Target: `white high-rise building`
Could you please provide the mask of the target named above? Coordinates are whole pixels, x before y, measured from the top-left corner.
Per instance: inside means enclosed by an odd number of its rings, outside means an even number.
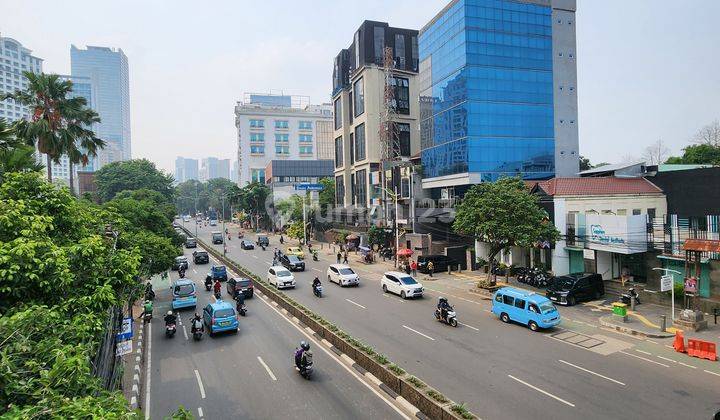
[[[223,178],[230,180],[230,159],[220,159],[213,157],[209,157],[201,160],[201,167],[199,173],[199,177],[200,181],[205,182],[212,179]]]
[[[244,99],[235,106],[236,125],[238,136],[238,185],[243,186],[251,182],[265,183],[265,169],[270,161],[279,159],[300,160],[314,160],[321,156],[329,155],[328,150],[333,145],[332,132],[327,125],[332,121],[332,108],[330,104],[318,105],[310,105],[307,97],[266,94],[246,94]]]
[[[32,55],[32,51],[13,39],[8,37],[3,37],[0,33],[0,95],[7,93],[13,93],[17,90],[23,90],[27,88],[27,80],[21,72],[28,71],[35,73],[41,73],[43,60]],[[24,118],[29,118],[29,113],[27,108],[16,103],[11,98],[0,102],[0,117],[9,122],[15,121]]]

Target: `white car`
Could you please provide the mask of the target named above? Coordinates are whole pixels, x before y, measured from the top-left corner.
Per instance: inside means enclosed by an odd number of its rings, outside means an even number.
[[[391,292],[399,295],[404,299],[411,297],[422,297],[423,291],[423,286],[419,283],[411,276],[401,272],[390,271],[385,273],[382,278],[381,281],[382,288],[384,293]]]
[[[293,274],[283,266],[273,266],[269,268],[267,280],[270,284],[275,285],[277,289],[290,288],[295,288],[296,284]]]
[[[327,270],[327,278],[329,282],[334,282],[341,286],[359,285],[359,275],[352,270],[348,265],[342,264],[331,264]]]

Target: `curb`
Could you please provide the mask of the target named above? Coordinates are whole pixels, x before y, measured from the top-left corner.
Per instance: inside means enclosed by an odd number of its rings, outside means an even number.
[[[666,333],[659,331],[655,333],[651,332],[646,332],[638,330],[628,327],[607,321],[604,317],[600,317],[599,322],[602,326],[614,329],[615,331],[634,336],[639,336],[649,338],[669,338],[674,336],[674,334]]]
[[[140,402],[141,376],[142,376],[140,367],[144,356],[144,352],[142,346],[143,338],[145,327],[144,321],[141,328],[138,328],[136,343],[137,350],[131,354],[135,354],[133,370],[133,380],[131,388],[131,395],[129,403],[130,405],[130,409],[135,410],[141,408]]]

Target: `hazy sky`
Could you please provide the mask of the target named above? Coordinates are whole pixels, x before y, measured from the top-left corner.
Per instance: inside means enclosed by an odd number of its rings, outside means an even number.
[[[129,58],[133,157],[146,157],[172,173],[176,156],[237,158],[233,108],[244,92],[274,91],[309,96],[314,103],[329,102],[333,56],[351,43],[354,32],[364,19],[386,21],[392,26],[420,28],[447,4],[446,0],[282,1],[198,0],[0,0],[0,34],[15,38],[44,60],[45,72],[70,73],[70,44],[121,47]],[[577,0],[580,152],[594,162],[617,161],[628,155],[641,156],[644,147],[660,138],[677,153],[700,126],[720,117],[720,23],[720,0]]]

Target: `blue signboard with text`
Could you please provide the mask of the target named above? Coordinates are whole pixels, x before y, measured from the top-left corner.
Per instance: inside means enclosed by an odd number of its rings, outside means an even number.
[[[323,186],[322,184],[297,184],[294,186],[295,190],[310,191],[322,191],[324,187]]]

